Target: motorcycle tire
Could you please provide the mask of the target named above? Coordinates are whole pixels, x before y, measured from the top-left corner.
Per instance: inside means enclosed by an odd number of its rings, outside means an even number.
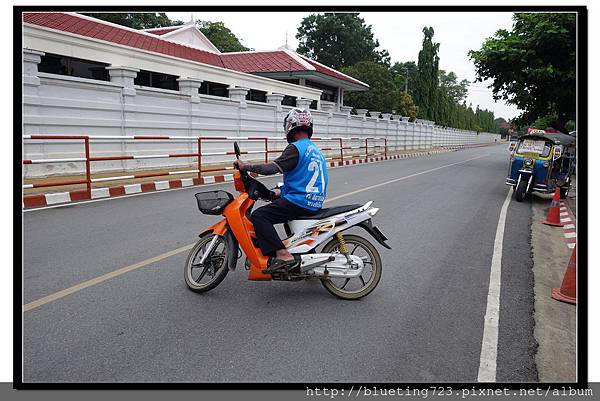
[[[380,255],[376,248],[367,240],[357,235],[347,234],[349,235],[344,235],[345,243],[350,246],[355,245],[359,246],[367,252],[371,256],[373,267],[373,272],[372,276],[362,289],[355,291],[347,291],[337,286],[329,279],[321,279],[321,282],[328,292],[339,298],[347,300],[356,300],[364,297],[373,291],[378,284],[380,280],[382,272],[382,264]],[[339,247],[339,242],[334,238],[324,246],[322,252],[325,253],[330,253],[337,247]]]
[[[527,186],[527,182],[525,181],[521,181],[515,189],[515,199],[517,202],[521,202],[524,200],[526,193]]]
[[[223,237],[219,237],[218,241],[222,242],[223,248],[223,258],[221,264],[211,280],[204,284],[198,282],[197,280],[201,280],[207,272],[205,267],[203,271],[198,279],[194,279],[192,273],[192,269],[198,266],[194,266],[193,263],[200,250],[212,240],[214,235],[207,235],[199,240],[190,251],[185,263],[184,270],[184,277],[186,284],[190,290],[197,293],[201,293],[209,291],[218,286],[224,279],[229,271],[227,261],[227,244]],[[220,245],[216,245],[217,249]]]

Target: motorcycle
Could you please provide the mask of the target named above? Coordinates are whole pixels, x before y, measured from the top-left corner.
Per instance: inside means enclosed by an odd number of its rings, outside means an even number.
[[[214,289],[223,281],[228,272],[236,270],[238,259],[242,257],[240,247],[246,256],[245,266],[248,271],[248,279],[258,281],[276,280],[287,281],[319,280],[330,293],[340,298],[350,300],[362,298],[373,291],[381,278],[382,266],[380,254],[373,244],[360,235],[343,233],[349,229],[356,226],[363,229],[385,248],[391,249],[386,243],[387,238],[371,221],[379,209],[372,206],[372,200],[363,205],[355,204],[321,209],[317,214],[304,216],[283,224],[287,237],[283,242],[289,252],[300,257],[300,266],[294,269],[267,274],[262,271],[268,267],[269,257],[263,255],[257,245],[253,225],[249,217],[256,200],[273,200],[277,195],[246,171],[235,170],[234,175],[234,187],[240,194],[236,197],[226,191],[220,190],[195,193],[199,211],[208,215],[223,215],[223,219],[200,233],[200,238],[188,255],[184,270],[185,282],[190,290],[201,293]],[[234,152],[238,161],[241,154],[238,143],[234,142]],[[322,245],[321,252],[315,251]]]

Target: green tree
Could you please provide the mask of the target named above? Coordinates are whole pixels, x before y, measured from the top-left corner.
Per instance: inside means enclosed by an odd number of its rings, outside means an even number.
[[[412,96],[413,92],[414,86],[413,84],[416,78],[418,73],[418,69],[416,63],[413,61],[406,62],[396,62],[390,67],[390,71],[394,74],[394,81],[396,86],[400,89],[406,92]],[[408,83],[407,80],[407,76],[408,78]]]
[[[413,93],[415,102],[419,107],[419,116],[424,119],[436,121],[437,111],[434,103],[438,94],[438,87],[439,77],[438,73],[439,59],[438,53],[440,44],[432,41],[434,31],[432,27],[424,27],[423,32],[424,36],[422,44],[422,48],[418,56],[418,74],[416,78]]]
[[[417,117],[418,113],[418,108],[413,101],[412,97],[407,93],[403,91],[398,91],[396,106],[396,108],[392,110],[395,114],[400,114],[398,115],[409,117],[410,121],[414,121]]]
[[[521,126],[535,122],[539,118],[556,117],[552,124],[556,129],[563,130],[567,121],[574,119],[576,110],[575,77],[576,18],[574,13],[516,13],[513,17],[513,30],[498,30],[493,37],[486,39],[480,50],[468,52],[475,65],[478,80],[491,79],[494,98],[517,106],[523,113],[514,121]]]
[[[465,79],[458,81],[458,77],[455,73],[451,71],[447,73],[445,70],[439,70],[439,84],[441,89],[447,92],[450,97],[457,103],[461,102],[466,98],[468,91],[469,81]]]
[[[364,108],[373,111],[388,112],[410,117],[413,121],[417,116],[418,108],[414,103],[412,97],[394,84],[394,76],[391,70],[384,65],[370,61],[362,61],[352,66],[340,68],[342,72],[358,79],[370,85],[369,90],[362,92],[350,92],[345,95],[345,103],[350,104],[357,108]]]
[[[221,22],[201,21],[197,21],[197,27],[221,52],[233,52],[248,51],[253,49],[245,47],[229,28],[228,28]]]
[[[304,18],[298,28],[296,37],[299,41],[298,52],[326,65],[337,69],[343,66],[350,66],[362,61],[370,61],[390,65],[390,58],[387,50],[377,50],[379,42],[375,39],[370,25],[366,25],[364,19],[360,18],[358,13],[326,13],[322,14],[312,14]]]
[[[84,13],[82,14],[106,21],[125,26],[136,29],[144,29],[155,28],[178,25],[182,25],[184,23],[179,20],[170,20],[165,13]]]
[[[396,100],[397,92],[396,88],[393,84],[393,76],[389,69],[385,66],[371,61],[362,61],[352,66],[346,67],[342,67],[340,71],[364,82],[370,86],[369,90],[363,91],[350,92],[344,95],[344,102],[352,105],[357,108],[363,108],[374,111],[387,112],[391,112],[396,106]]]

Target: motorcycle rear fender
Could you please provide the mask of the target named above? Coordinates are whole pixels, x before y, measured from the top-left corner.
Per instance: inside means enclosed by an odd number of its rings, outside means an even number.
[[[372,224],[372,220],[370,219],[362,222],[356,225],[354,225],[364,229],[383,246],[388,249],[392,248],[384,242],[388,239],[377,227]]]
[[[239,244],[237,240],[229,228],[229,227],[225,218],[219,222],[209,227],[198,236],[202,237],[213,234],[223,236],[226,244],[228,265],[228,270],[235,270],[237,263],[239,248]]]

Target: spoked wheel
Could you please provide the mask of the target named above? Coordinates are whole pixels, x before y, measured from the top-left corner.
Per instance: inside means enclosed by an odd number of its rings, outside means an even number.
[[[356,235],[344,235],[345,242],[350,254],[361,257],[364,267],[360,276],[353,278],[333,278],[321,280],[323,285],[331,294],[343,299],[352,300],[361,298],[367,295],[375,289],[381,277],[382,268],[382,264],[380,256],[376,248],[368,240]],[[340,244],[336,238],[325,245],[322,251],[324,253],[340,253]]]
[[[203,264],[200,263],[203,256],[209,247],[209,245],[216,235],[209,235],[200,239],[194,246],[190,252],[186,261],[184,271],[185,281],[189,289],[199,293],[208,291],[214,288],[222,282],[228,272],[227,259],[227,246],[223,236],[216,236],[216,241],[209,256],[208,255]]]

